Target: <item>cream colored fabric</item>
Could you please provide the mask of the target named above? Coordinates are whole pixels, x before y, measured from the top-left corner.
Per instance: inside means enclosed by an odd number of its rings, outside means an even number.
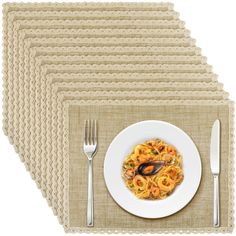
[[[205,83],[205,88],[205,92],[190,92],[187,90],[193,90],[196,85],[196,89],[200,90],[204,88],[199,88],[200,83],[175,82],[177,83],[165,82],[148,82],[144,83],[140,82],[119,82],[115,82],[111,83],[107,82],[91,82],[83,83],[79,82],[63,83],[56,83],[53,81],[48,80],[47,88],[45,97],[47,97],[45,111],[41,111],[41,115],[44,114],[46,121],[41,123],[41,127],[39,132],[46,132],[45,136],[50,138],[46,140],[52,140],[52,146],[56,146],[56,143],[54,144],[55,137],[51,137],[51,132],[53,123],[57,118],[55,117],[60,117],[63,115],[61,113],[54,117],[61,104],[60,99],[59,102],[55,95],[59,92],[61,96],[74,97],[74,99],[81,99],[81,96],[97,97],[104,97],[105,93],[100,91],[109,88],[110,99],[113,96],[117,97],[126,92],[126,96],[139,97],[150,97],[161,93],[162,98],[169,94],[169,96],[173,94],[172,99],[174,96],[175,100],[179,95],[175,92],[176,88],[183,89],[182,96],[186,97],[186,93],[191,96],[195,93],[195,98],[199,96],[199,95],[203,96],[205,93],[205,98],[213,98],[216,94],[211,91],[209,86],[214,84],[209,83]],[[50,196],[50,191],[55,192],[57,191],[52,184],[54,180],[48,177],[49,186],[47,186],[47,191]],[[56,166],[49,171],[50,176],[54,176],[55,181],[57,177],[56,174],[61,170]],[[44,153],[50,153],[50,145],[44,148],[42,146],[43,151],[42,155],[47,155]],[[140,91],[145,88],[147,90],[154,91],[152,96],[149,91],[140,95]],[[77,80],[82,81],[87,79],[82,75],[78,74]],[[71,76],[68,76],[63,78],[70,81]],[[164,91],[169,91],[165,96],[165,92],[158,92],[159,90]],[[220,90],[218,96],[222,98]],[[48,163],[42,163],[43,167]],[[56,135],[61,137],[62,133]],[[213,90],[217,89],[216,87],[212,87]],[[59,197],[54,201],[58,201]],[[189,95],[188,99],[192,98]],[[73,81],[77,79],[74,77]],[[55,126],[53,130],[56,130]],[[105,91],[106,95],[108,93]],[[118,91],[123,91],[122,93]],[[50,184],[52,185],[50,189]],[[96,79],[99,80],[99,77]],[[48,144],[48,141],[45,143]],[[56,206],[59,204],[55,204]]]
[[[139,105],[135,106],[125,105],[121,106],[117,105],[99,106],[94,105],[86,106],[70,106],[69,113],[69,223],[69,227],[75,228],[79,227],[88,231],[107,229],[110,230],[133,230],[139,232],[148,232],[176,231],[189,231],[193,230],[200,231],[232,231],[232,221],[233,207],[231,201],[232,175],[232,156],[230,156],[230,148],[231,137],[229,135],[231,127],[230,122],[231,111],[228,105],[214,105],[209,106],[205,104],[199,105],[169,105],[159,104],[154,106],[144,106]],[[181,211],[171,216],[165,218],[153,220],[143,219],[132,215],[124,211],[113,201],[106,188],[103,176],[103,163],[106,151],[113,138],[123,129],[129,125],[136,122],[150,119],[163,120],[178,126],[190,135],[197,147],[201,156],[203,170],[201,183],[196,195],[190,203]],[[86,218],[87,180],[82,177],[87,175],[87,161],[82,151],[83,139],[83,121],[89,118],[98,120],[99,128],[99,147],[98,152],[94,159],[94,178],[96,182],[94,186],[95,219],[95,228],[90,230],[86,229]],[[220,207],[221,213],[221,228],[217,229],[213,229],[212,225],[213,213],[213,180],[210,168],[209,152],[210,152],[209,146],[212,123],[218,118],[221,122],[221,176],[220,174],[221,186],[220,190],[221,198]]]
[[[61,151],[62,146],[61,146],[64,142],[63,140],[62,142],[63,132],[60,128],[59,130],[58,127],[62,127],[62,120],[63,114],[67,112],[62,109],[62,102],[65,100],[69,100],[73,99],[74,101],[79,100],[83,100],[85,95],[87,96],[87,99],[91,99],[95,100],[97,99],[101,100],[108,99],[112,99],[118,102],[125,99],[130,102],[134,101],[134,105],[137,99],[144,99],[145,102],[151,101],[154,105],[156,102],[156,97],[154,98],[149,95],[150,93],[135,95],[130,91],[130,94],[122,92],[111,92],[107,93],[101,92],[96,92],[95,96],[92,92],[84,92],[80,91],[80,92],[69,93],[59,92],[57,100],[53,101],[52,102],[51,110],[52,114],[48,120],[47,118],[47,130],[52,130],[52,134],[51,138],[52,142],[52,146],[55,147],[50,157],[54,159],[57,165],[51,174],[52,176],[54,172],[55,179],[59,178],[58,177],[58,173],[61,173],[60,165],[57,164],[63,162],[64,155]],[[196,100],[192,99],[193,100],[181,100],[186,101],[190,104],[194,102],[203,103],[204,101]],[[58,200],[60,201],[63,195],[59,188],[58,193]],[[169,101],[161,99],[163,100],[161,102],[165,103],[174,101],[178,104],[179,100],[171,100]],[[58,211],[58,215],[60,216],[63,214]],[[63,204],[57,202],[56,206]],[[214,105],[215,102],[216,104],[216,100],[212,100]],[[222,100],[217,100],[220,102]],[[57,142],[59,145],[56,145]],[[177,99],[177,94],[176,97]]]
[[[175,20],[177,17],[176,13],[171,10],[173,8],[168,4],[158,4],[150,5],[157,11],[150,11],[147,17],[147,10],[151,8],[149,4],[127,4],[129,5],[121,4],[107,4],[110,6],[106,6],[98,4],[86,4],[70,5],[70,7],[67,5],[57,5],[59,6],[43,4],[43,6],[31,4],[4,4],[4,36],[6,43],[4,48],[5,62],[5,69],[8,67],[8,62],[14,61],[14,55],[7,51],[14,50],[13,45],[15,40],[18,36],[18,31],[14,23],[18,24],[17,17],[25,19],[45,19],[45,16],[50,22],[50,19],[58,19],[58,15],[65,21],[73,19],[89,20],[95,22],[98,20],[105,20],[110,19],[117,20],[129,18],[128,20],[156,20]],[[6,81],[6,89],[13,86],[11,79],[12,77],[12,72],[5,70],[4,75],[9,78]],[[5,106],[11,106],[13,97],[11,94],[11,90],[8,90],[11,95],[6,96]],[[17,73],[17,68],[18,64],[16,62],[15,67],[15,72]],[[97,24],[97,28],[101,27],[101,23]],[[11,132],[11,124],[8,124],[9,129]],[[9,63],[9,70],[13,69]],[[12,109],[8,109],[10,114]],[[23,41],[21,37],[21,46]],[[59,9],[59,11],[55,11],[55,9]],[[52,33],[52,29],[48,31]],[[49,25],[47,23],[42,25]]]
[[[54,26],[60,24],[64,28],[63,24],[63,20],[56,21],[58,22],[56,25],[55,21],[45,20],[43,24],[41,20],[38,21],[34,20],[34,23],[29,20],[24,20],[25,16],[34,18],[38,19],[40,16],[43,20],[46,17],[48,12],[38,12],[36,15],[31,12],[26,12],[24,18],[22,13],[19,9],[23,10],[19,7],[18,12],[16,7],[13,5],[7,5],[5,11],[5,12],[9,11],[9,16],[7,21],[6,19],[6,24],[9,25],[9,30],[8,35],[14,38],[13,44],[15,49],[13,50],[17,51],[18,40],[20,45],[19,50],[19,55],[18,53],[15,59],[13,56],[13,61],[15,65],[14,76],[18,77],[18,71],[22,72],[21,67],[22,63],[17,63],[18,57],[20,55],[20,61],[25,59],[21,59],[22,53],[24,57],[27,53],[24,47],[24,38],[26,37],[27,39],[31,37],[35,38],[35,35],[44,35],[44,37],[54,35],[55,38],[55,31],[57,35],[61,36],[62,33],[64,38],[66,34],[61,32],[66,32],[67,37],[70,35],[74,37],[83,30],[87,32],[90,31],[90,35],[94,35],[93,39],[91,39],[91,43],[99,43],[98,36],[96,32],[97,28],[101,27],[101,23],[95,16],[91,18],[93,20],[87,21],[87,24],[94,25],[95,25],[96,29],[90,29],[90,26],[88,25],[88,30],[84,29],[78,30],[69,30],[65,31],[65,29],[61,30],[57,29],[52,30],[48,28],[50,24]],[[143,10],[144,12],[140,11],[135,12],[137,13],[136,19],[135,16],[136,14],[133,15],[135,22],[132,27],[136,24],[140,27],[140,16],[142,19],[149,19],[149,25],[150,23],[150,17],[154,17],[154,24],[151,20],[153,26],[152,27],[156,25],[157,27],[161,26],[165,29],[156,29],[158,32],[158,37],[162,37],[159,40],[155,38],[155,45],[158,41],[161,43],[165,42],[165,44],[169,42],[173,47],[173,44],[176,45],[191,41],[191,40],[183,38],[178,39],[181,30],[183,31],[182,26],[183,28],[183,23],[177,21],[176,17],[176,13],[172,11],[168,11],[169,7],[165,8],[157,6],[156,9],[158,11],[153,11],[145,16],[145,7]],[[122,17],[122,21],[116,20],[113,22],[112,26],[116,25],[120,25],[121,28],[128,23],[124,22],[126,14],[130,15],[132,10],[132,8],[128,8],[128,10],[125,14],[122,10],[122,12],[116,11],[117,13],[111,12],[106,16],[105,12],[103,17],[116,17],[124,14],[124,19]],[[148,31],[152,36],[155,36],[151,34],[154,33],[155,29],[145,29],[143,25],[141,30],[143,30],[142,34],[148,36]],[[129,42],[134,45],[140,41],[150,42],[150,45],[152,45],[151,41],[154,42],[153,38],[146,40],[140,38],[133,41],[135,43]],[[77,23],[73,21],[69,22],[69,29],[72,26],[76,27],[80,27],[81,21],[77,21]],[[129,34],[130,36],[130,29],[128,28],[122,31],[122,35]],[[19,102],[23,101],[23,99],[20,99],[21,93],[19,93],[19,96],[15,96],[17,98],[12,102],[17,104],[18,100],[16,99],[19,97]],[[118,44],[120,43],[119,39],[114,38],[109,41]],[[164,38],[163,40],[164,35],[169,37],[172,35],[173,38],[168,39],[166,43]],[[104,37],[108,33],[100,31],[100,36]],[[14,126],[18,127],[19,119],[15,119],[15,123]],[[39,42],[48,42],[48,39],[43,39]],[[23,20],[19,20],[16,16],[20,15]],[[11,82],[11,76],[8,81],[9,81],[10,87],[12,87]],[[13,135],[9,134],[11,136],[17,137],[17,132]],[[88,44],[89,38],[83,41]],[[100,43],[104,43],[104,39],[100,39]],[[55,13],[54,17],[57,16],[56,19],[58,19],[58,14]],[[115,37],[115,31],[114,34],[111,29],[110,31]],[[169,27],[177,27],[173,29],[169,29]],[[128,42],[128,40],[122,40],[122,42]],[[18,78],[22,78],[21,72]],[[158,16],[162,15],[161,21]],[[137,33],[138,31],[140,35],[140,29],[137,29]],[[165,33],[160,34],[159,30]],[[112,5],[111,8],[117,9]],[[64,20],[67,24],[69,21]],[[12,109],[9,109],[9,114],[10,113]],[[19,28],[19,36],[17,34]],[[54,39],[54,43],[58,40]],[[9,102],[9,106],[13,103]],[[43,26],[47,29],[42,29]],[[86,14],[88,15],[91,13],[89,12]],[[100,9],[99,5],[97,9]],[[78,18],[78,12],[76,17]],[[105,31],[109,31],[106,28]],[[131,29],[134,33],[134,29]],[[75,42],[78,42],[77,38]],[[12,96],[9,96],[10,100]],[[145,26],[147,27],[148,22]],[[11,39],[9,42],[12,43]],[[12,54],[8,55],[11,57]],[[67,13],[68,18],[69,13]],[[101,13],[96,13],[99,15]],[[64,17],[62,14],[62,19]],[[181,35],[184,36],[184,33]],[[11,44],[8,45],[11,47]],[[11,127],[11,124],[8,125]],[[11,128],[8,129],[11,131]],[[40,30],[36,28],[40,28]],[[26,29],[23,28],[26,27]],[[19,64],[19,69],[18,67]],[[16,92],[18,95],[17,91]]]
[[[137,105],[137,109],[144,103],[154,104],[159,101],[166,105],[183,105],[202,104],[228,106],[228,95],[217,81],[217,77],[211,70],[199,48],[195,46],[195,40],[189,37],[189,31],[184,28],[184,22],[178,19],[179,14],[173,10],[172,4],[166,3],[77,3],[73,4],[43,3],[36,4],[14,3],[8,3],[3,6],[4,36],[4,130],[19,155],[56,215],[67,231],[74,231],[87,230],[81,225],[68,225],[68,221],[75,218],[67,213],[69,201],[67,197],[69,184],[67,180],[69,153],[65,147],[68,140],[67,124],[69,119],[66,108],[71,104],[77,104],[77,108],[91,103],[97,108],[106,104],[118,105],[126,110],[127,102],[131,105]],[[119,228],[114,226],[111,230],[103,225],[100,229],[98,226],[96,230],[107,232]],[[231,220],[227,220],[229,228],[225,226],[219,230],[231,230]],[[207,229],[199,226],[198,231]]]
[[[20,80],[24,80],[29,79],[29,82],[35,79],[37,83],[31,83],[30,87],[25,86],[24,89],[24,93],[20,93],[18,98],[18,96],[15,97],[17,97],[15,101],[15,103],[17,103],[17,99],[19,99],[20,107],[19,113],[25,115],[20,116],[24,118],[24,122],[20,122],[20,119],[14,119],[15,124],[13,125],[16,127],[20,127],[20,128],[19,132],[16,128],[15,131],[15,135],[12,136],[17,140],[18,135],[16,134],[23,132],[21,130],[25,130],[25,126],[26,124],[26,129],[28,129],[34,124],[31,122],[35,122],[35,115],[33,114],[34,110],[35,109],[26,111],[28,110],[24,109],[31,106],[26,104],[29,102],[34,104],[38,97],[45,97],[44,93],[40,95],[35,95],[34,91],[37,92],[36,88],[40,86],[41,81],[40,83],[41,78],[44,78],[44,75],[39,71],[40,67],[39,66],[43,63],[37,59],[42,59],[36,55],[34,55],[36,59],[36,63],[37,67],[36,66],[35,70],[33,66],[31,67],[32,69],[28,78],[28,74],[27,70],[29,65],[34,65],[34,57],[30,55],[30,57],[28,58],[24,56],[27,55],[28,45],[26,45],[26,47],[22,45],[19,49],[19,54],[20,56],[18,60],[26,62],[23,64],[25,68],[22,68],[22,63],[16,63],[14,64],[19,64],[19,71],[24,71],[24,75],[21,72],[19,76]],[[42,165],[39,161],[37,161],[42,159],[39,155],[45,156],[44,151],[45,149],[40,147],[44,144],[41,144],[40,142],[40,146],[38,146],[34,143],[31,142],[31,147],[29,150],[34,154],[35,152],[39,154],[35,157],[31,157],[33,156],[29,153],[27,154],[21,154],[24,155],[23,159],[29,167],[31,171],[33,176],[38,184],[42,189],[45,194],[46,189],[50,191],[48,187],[46,187],[46,179],[45,181],[41,180],[41,171],[42,167],[44,170],[44,162],[42,162]],[[194,61],[194,56],[188,57],[178,57],[179,56],[175,57],[171,56],[173,57],[169,57],[169,60],[177,60],[177,62],[182,64],[183,62],[183,66],[181,65],[177,67],[174,65],[172,66],[173,70],[175,68],[181,67],[180,68],[184,67],[188,71],[193,69],[194,72],[201,72],[201,73],[204,71],[205,65],[201,65],[200,63],[198,71],[198,65],[195,65],[196,61]],[[25,137],[23,141],[25,142],[22,144],[17,145],[17,141],[14,141],[15,144],[20,153],[23,153],[19,150],[22,150],[26,144],[30,143],[29,141],[33,134],[33,138],[34,137],[39,137],[40,133],[39,135],[31,133],[35,131],[30,131],[30,135],[26,132],[24,132],[25,136]],[[164,51],[163,54],[168,53],[166,52],[173,53],[170,55],[175,55],[175,49],[176,48],[177,53],[176,54],[179,54],[180,48],[184,48],[182,46],[178,47],[172,47],[170,51],[170,47],[165,47],[162,45],[159,50],[160,51]],[[55,59],[59,57],[57,56],[51,57],[45,56],[47,64],[51,59],[55,63]],[[139,56],[139,57],[136,56],[140,62],[145,63],[151,62],[149,61],[145,61],[143,56]],[[177,77],[182,81],[184,77],[185,78],[189,77],[189,73],[187,74],[182,74],[181,72],[181,76]],[[31,99],[33,99],[32,103],[24,96],[22,95],[26,93],[27,94],[31,94]],[[65,61],[70,61],[72,57],[66,56],[61,62],[61,63]],[[166,63],[165,68],[169,68],[167,66],[170,62],[166,59],[165,58],[167,57],[159,57],[160,59],[163,58],[168,61],[164,62]],[[23,39],[21,36],[22,30],[19,32],[20,36],[18,38],[20,43]],[[169,76],[169,80],[173,81],[172,76],[176,77],[174,73],[170,75]],[[193,76],[198,80],[196,81],[201,81],[202,75],[204,78],[204,74],[201,74],[200,78]],[[117,56],[117,60],[116,58],[117,63],[120,63],[121,59],[119,58],[122,56]],[[98,56],[90,56],[90,58],[94,58],[93,61],[97,60]],[[110,53],[114,51],[114,48],[108,47]],[[65,70],[65,66],[60,65],[58,68]],[[176,44],[176,39],[167,39],[171,42],[175,42]],[[37,30],[33,30],[40,35],[41,31]],[[158,77],[162,78],[163,77],[162,73],[159,73]],[[139,52],[139,47],[136,47],[136,53]],[[186,66],[185,63],[194,63],[193,65],[191,64]],[[111,60],[109,55],[106,60]],[[17,49],[17,40],[15,40],[16,47]],[[45,88],[42,88],[41,91],[44,92]],[[55,66],[54,64],[53,70],[56,70]],[[158,60],[156,58],[155,61],[159,63]],[[15,72],[17,75],[17,66]],[[212,75],[212,80],[214,79],[214,75]],[[198,53],[198,49],[196,49],[196,53]],[[133,77],[137,78],[137,74]],[[164,41],[161,38],[160,42]],[[201,58],[198,62],[201,63]],[[164,66],[159,66],[160,69]],[[156,38],[155,43],[158,42]],[[129,60],[133,63],[133,62],[130,58]],[[74,68],[78,69],[76,65]],[[150,67],[148,64],[145,66]],[[29,39],[29,36],[27,36],[27,39]],[[134,48],[132,46],[130,50]],[[85,61],[88,63],[88,59]],[[34,117],[31,120],[30,117]],[[35,147],[39,148],[35,150]],[[206,75],[210,77],[210,72],[209,75]],[[111,68],[111,66],[106,68]],[[39,106],[36,106],[36,110],[37,108]],[[36,159],[38,157],[41,159]],[[40,40],[41,44],[43,43]],[[194,52],[194,49],[191,50]],[[205,59],[203,58],[202,58],[203,61]],[[45,62],[42,64],[45,65]],[[30,32],[32,33],[32,29]],[[65,43],[65,39],[63,42]],[[133,45],[131,41],[131,45]],[[44,81],[42,84],[44,85]],[[21,100],[21,96],[23,96],[22,98]],[[48,38],[47,41],[45,42],[48,42]],[[84,57],[87,58],[88,56]],[[74,58],[77,60],[79,59]],[[129,75],[126,76],[130,77]],[[49,32],[49,30],[46,31]],[[156,48],[158,48],[157,45]],[[84,51],[86,51],[85,48]],[[158,24],[160,23],[159,21]],[[178,37],[177,40],[178,42]],[[137,38],[136,41],[137,43]],[[99,49],[98,47],[97,50]],[[132,59],[132,54],[131,57]],[[84,64],[84,59],[83,62]],[[207,65],[206,68],[208,67]],[[36,105],[38,104],[37,102]],[[41,109],[43,108],[38,108]],[[37,120],[37,115],[36,118]]]

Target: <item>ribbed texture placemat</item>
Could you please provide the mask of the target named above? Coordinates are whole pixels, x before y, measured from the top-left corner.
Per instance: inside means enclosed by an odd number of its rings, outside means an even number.
[[[99,231],[105,229],[112,232],[157,232],[186,232],[207,232],[212,231],[213,205],[213,181],[211,172],[209,166],[210,162],[209,157],[209,144],[212,124],[217,116],[222,122],[221,178],[225,180],[220,191],[221,201],[221,226],[220,231],[228,231],[231,227],[232,222],[227,218],[231,213],[228,194],[228,183],[231,181],[228,172],[232,168],[228,166],[229,161],[229,127],[230,105],[210,106],[206,104],[202,105],[188,105],[188,106],[160,104],[158,106],[148,105],[151,103],[146,103],[142,105],[132,106],[128,105],[118,106],[120,105],[102,105],[98,106],[94,105],[83,106],[75,105],[70,107],[69,120],[69,171],[70,175],[69,182],[69,207],[69,218],[68,225],[74,229],[86,230],[86,209],[86,204],[87,181],[82,178],[87,174],[86,163],[86,159],[81,157],[83,135],[77,135],[83,131],[83,124],[77,120],[83,120],[87,117],[93,117],[99,120],[100,127],[98,135],[101,142],[94,164],[96,167],[94,170],[94,177],[96,181],[94,196],[96,205],[94,209],[95,215],[95,229]],[[203,169],[201,184],[195,196],[189,205],[176,214],[160,219],[144,219],[131,215],[119,207],[113,200],[107,191],[103,178],[103,162],[106,151],[110,143],[117,133],[129,125],[137,122],[141,120],[147,120],[154,119],[167,121],[179,127],[189,134],[197,146],[200,153]]]
[[[165,3],[8,3],[3,6],[4,36],[4,116],[3,127],[6,134],[59,220],[69,232],[83,232],[87,231],[102,232],[230,232],[233,227],[233,105],[216,76],[192,38],[189,31],[185,29],[184,22],[179,19],[179,14],[173,10],[172,4]],[[201,150],[204,172],[200,189],[192,202],[179,212],[169,217],[151,221],[132,216],[119,208],[113,201],[105,188],[101,167],[106,150],[113,137],[123,128],[133,123],[145,119],[161,119],[177,125],[189,133]],[[95,165],[96,185],[105,189],[97,197],[95,188],[95,226],[90,229],[86,228],[86,184],[87,178],[84,158],[79,145],[81,145],[83,119],[99,118],[99,123],[107,125],[99,141],[101,146]],[[221,209],[222,226],[217,229],[212,227],[212,189],[212,181],[207,153],[209,146],[210,122],[217,118],[221,119],[224,129],[223,145],[226,151],[222,153],[222,177],[226,182],[226,188],[221,187],[222,202]],[[206,207],[199,210],[201,199],[205,200]],[[110,128],[109,119],[115,120],[113,129]],[[152,111],[148,117],[146,111],[152,107]],[[81,162],[76,159],[81,156]],[[146,223],[150,226],[146,229]]]

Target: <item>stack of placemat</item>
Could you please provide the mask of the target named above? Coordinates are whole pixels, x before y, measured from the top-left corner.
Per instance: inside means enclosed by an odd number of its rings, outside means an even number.
[[[67,231],[142,232],[219,231],[227,232],[232,230],[233,214],[232,192],[233,160],[233,124],[232,120],[233,112],[232,104],[215,75],[186,29],[178,14],[170,3],[31,3],[6,3],[4,7],[4,130],[30,173],[55,213]],[[222,191],[222,197],[225,203],[222,215],[222,228],[212,229],[211,220],[201,220],[202,214],[196,222],[197,213],[191,214],[191,204],[200,210],[201,206],[193,202],[179,213],[164,219],[157,221],[146,220],[131,215],[115,205],[105,188],[102,172],[102,163],[107,146],[114,136],[123,128],[133,122],[146,119],[165,119],[189,131],[192,136],[203,130],[210,130],[214,115],[222,117],[227,139],[223,168],[226,184]],[[107,125],[111,131],[114,124],[114,133],[101,133],[97,163],[100,163],[97,175],[99,182],[95,187],[95,228],[86,228],[86,195],[87,171],[86,160],[81,149],[83,133],[73,133],[82,131],[83,119],[94,118],[93,113],[100,122],[101,131]],[[81,170],[84,175],[78,180],[71,163],[78,153],[80,156],[74,165],[81,165]],[[211,204],[212,196],[207,193],[200,198],[202,204]],[[70,187],[84,185],[85,189],[81,189],[82,197],[72,195],[77,191]],[[198,138],[209,146],[210,131],[204,136],[199,135]],[[172,121],[162,114],[169,112],[173,110]],[[204,166],[207,176],[210,172],[209,166]],[[73,214],[73,209],[77,209],[82,215]],[[105,195],[96,195],[100,188]],[[203,185],[207,182],[212,183],[210,176],[208,181],[204,179]],[[81,210],[72,203],[85,207]],[[101,200],[101,204],[96,204],[96,198]],[[200,154],[207,156],[207,149]],[[110,213],[116,206],[115,215]],[[208,123],[201,119],[203,114]],[[204,192],[204,185],[198,192]],[[190,214],[184,215],[184,210]],[[125,224],[131,222],[130,227]],[[188,216],[192,215],[192,221]]]

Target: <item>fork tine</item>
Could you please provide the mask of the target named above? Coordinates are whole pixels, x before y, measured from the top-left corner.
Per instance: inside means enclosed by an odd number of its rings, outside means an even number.
[[[84,144],[87,145],[88,137],[88,130],[87,132],[88,126],[88,122],[89,121],[85,120],[84,129]]]
[[[93,129],[94,133],[94,137],[93,135],[94,139],[94,143],[96,146],[97,142],[97,120],[94,120],[94,131]]]
[[[93,146],[94,142],[94,120],[91,120],[91,143]]]
[[[91,127],[92,123],[91,125],[91,120],[88,120],[88,125],[89,123],[88,127],[89,125],[88,133],[89,137],[88,140],[88,144],[91,145],[91,137],[92,139]]]
[[[95,142],[95,120],[92,120],[92,143],[94,146]]]
[[[97,143],[97,120],[85,120],[84,131],[84,144],[87,145],[96,145]]]

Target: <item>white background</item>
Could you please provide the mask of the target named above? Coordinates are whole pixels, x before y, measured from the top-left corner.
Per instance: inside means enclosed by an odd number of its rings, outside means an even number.
[[[18,157],[13,148],[9,143],[7,138],[0,129],[0,235],[5,236],[22,235],[26,236],[49,235],[55,235],[59,236],[65,234],[51,210],[47,205],[46,201],[43,197]],[[186,28],[191,30],[191,36],[197,40],[197,46],[201,47],[203,55],[207,56],[209,65],[213,65],[213,71],[219,75],[219,81],[224,84],[224,89],[229,92],[231,100],[236,100],[236,46],[236,0],[219,0],[215,1],[207,0],[169,0],[175,4],[175,10],[180,12],[180,18],[186,22]],[[2,101],[2,86],[0,86],[0,96]],[[2,107],[0,107],[0,118],[2,121]],[[0,64],[2,67],[2,57]]]

